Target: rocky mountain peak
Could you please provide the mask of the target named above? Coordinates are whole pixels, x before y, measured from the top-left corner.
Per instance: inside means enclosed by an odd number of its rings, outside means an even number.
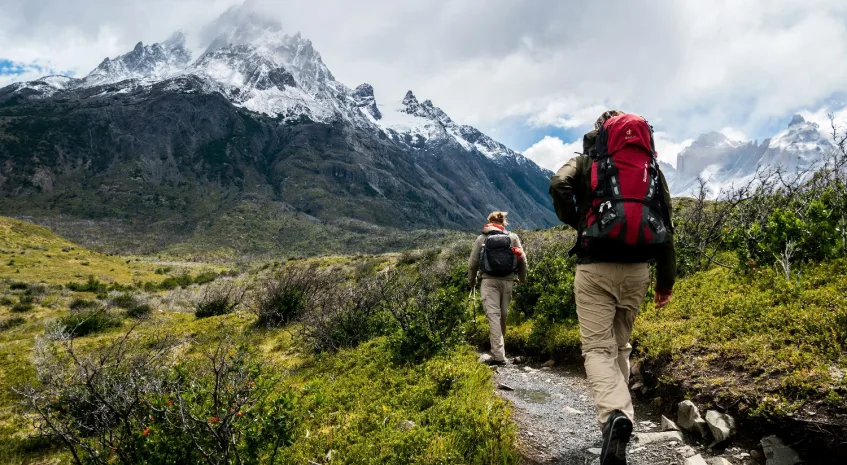
[[[789,127],[800,125],[806,123],[806,120],[801,115],[797,114],[794,114],[789,124]]]
[[[367,83],[363,83],[354,90],[351,95],[355,106],[362,110],[368,112],[376,120],[381,120],[382,115],[376,103],[373,87]]]
[[[404,106],[414,105],[418,105],[419,103],[416,97],[413,92],[410,90],[405,94],[403,101],[402,102]]]

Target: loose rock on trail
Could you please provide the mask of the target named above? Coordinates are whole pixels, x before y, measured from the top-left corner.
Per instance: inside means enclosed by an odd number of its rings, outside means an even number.
[[[598,462],[601,444],[601,436],[590,392],[583,371],[577,367],[562,367],[518,365],[509,362],[506,366],[497,367],[495,374],[495,386],[502,397],[514,406],[513,416],[519,428],[518,445],[523,458],[521,464],[587,465]],[[632,465],[649,465],[699,463],[716,464],[756,464],[744,450],[731,448],[718,457],[708,452],[704,446],[680,441],[681,434],[677,432],[661,432],[661,417],[636,404],[637,420],[635,424],[635,433],[628,449],[628,463]]]

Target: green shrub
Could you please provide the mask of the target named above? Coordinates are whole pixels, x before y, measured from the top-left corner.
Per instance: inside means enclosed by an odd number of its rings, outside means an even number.
[[[97,308],[101,305],[98,302],[90,300],[78,298],[74,298],[69,304],[69,309],[78,311],[81,310],[87,310]]]
[[[145,303],[139,303],[132,307],[126,309],[126,316],[133,318],[143,318],[150,315],[152,312],[152,308],[149,304]]]
[[[94,275],[88,277],[88,280],[84,283],[69,282],[66,286],[69,290],[76,292],[89,292],[97,294],[102,294],[108,291],[108,286],[104,283],[100,282]]]
[[[112,306],[124,309],[131,309],[139,304],[137,297],[131,293],[122,293],[112,297],[109,302]]]
[[[217,286],[208,287],[205,289],[201,298],[195,305],[195,317],[202,318],[225,315],[234,312],[237,307],[241,304],[245,293],[244,289],[240,288],[230,281]]]
[[[112,314],[104,309],[95,309],[93,310],[72,311],[69,315],[59,319],[59,324],[64,327],[66,332],[73,337],[81,337],[106,330],[111,328],[120,327],[123,321],[117,316]]]
[[[336,283],[330,283],[327,275],[311,268],[288,266],[261,283],[255,305],[250,309],[257,317],[257,324],[269,327],[276,327],[290,323],[302,316],[307,309],[313,305],[319,294],[328,292],[328,287]]]
[[[433,266],[424,266],[417,270],[416,276],[395,276],[395,283],[385,292],[384,303],[387,310],[393,317],[399,327],[389,340],[397,359],[410,362],[419,362],[449,349],[462,340],[462,334],[469,317],[466,300],[468,289],[467,284],[466,265],[458,265],[446,270]]]
[[[0,298],[0,305],[9,306],[13,305],[15,303],[14,302],[10,297],[6,296],[3,296],[5,297]]]
[[[0,331],[5,331],[7,330],[25,323],[25,319],[21,317],[13,317],[0,320]]]
[[[29,287],[27,283],[19,282],[12,282],[8,287],[12,290],[25,290]]]
[[[275,390],[279,381],[264,368],[256,354],[243,343],[234,343],[228,335],[196,346],[201,356],[172,359],[171,352],[181,340],[143,340],[130,334],[96,350],[97,356],[91,357],[79,352],[72,342],[62,339],[37,352],[36,365],[40,367],[38,382],[19,391],[41,434],[59,444],[80,463],[106,464],[171,463],[248,464],[274,463],[282,449],[293,443],[296,418],[292,413],[296,404],[292,395],[282,390]]]
[[[21,295],[19,298],[19,302],[13,305],[10,310],[17,313],[28,312],[34,308],[34,297],[27,295]]]
[[[336,351],[345,348],[354,347],[361,343],[377,336],[385,334],[390,325],[382,306],[384,288],[387,284],[387,279],[373,276],[346,283],[337,283],[324,289],[317,295],[309,309],[303,316],[301,323],[298,327],[298,336],[307,348],[316,353]]]

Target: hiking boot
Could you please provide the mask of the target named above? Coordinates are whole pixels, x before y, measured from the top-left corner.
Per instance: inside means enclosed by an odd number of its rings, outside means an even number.
[[[503,360],[490,359],[485,361],[485,363],[489,366],[505,366],[507,362]]]
[[[615,411],[610,416],[603,430],[603,441],[600,458],[600,465],[626,465],[626,448],[631,436],[633,429],[632,421],[624,414],[620,411]]]

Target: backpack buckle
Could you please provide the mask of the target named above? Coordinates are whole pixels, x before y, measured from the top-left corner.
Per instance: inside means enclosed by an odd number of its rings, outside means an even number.
[[[612,207],[611,201],[606,201],[599,206],[599,213],[603,214],[602,213],[608,208],[609,209],[613,208]]]

